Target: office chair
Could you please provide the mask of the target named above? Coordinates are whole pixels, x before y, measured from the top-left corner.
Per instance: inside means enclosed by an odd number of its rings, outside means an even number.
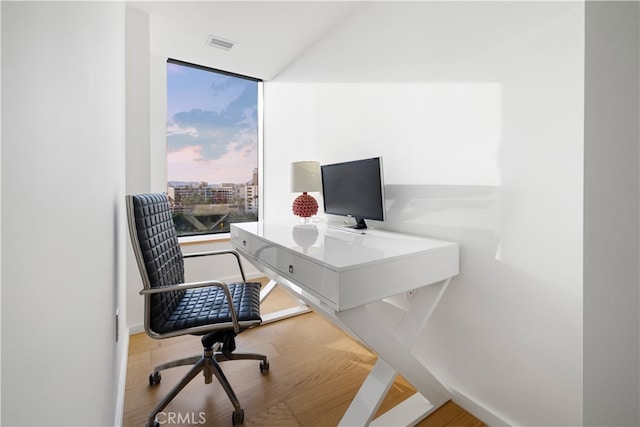
[[[233,404],[232,424],[243,424],[244,412],[235,394],[218,363],[222,361],[245,359],[260,360],[260,372],[268,372],[269,364],[266,356],[252,353],[235,353],[235,334],[261,323],[260,310],[260,283],[247,283],[238,254],[232,250],[225,250],[187,254],[181,252],[167,197],[165,194],[126,195],[128,225],[134,252],[142,278],[143,288],[140,293],[145,299],[144,328],[149,337],[160,339],[189,334],[202,335],[203,355],[170,362],[157,366],[149,377],[150,387],[162,381],[160,371],[176,366],[193,365],[187,374],[164,398],[148,416],[147,427],[159,426],[156,417],[199,372],[203,372],[206,384],[210,384],[214,374]],[[242,282],[227,284],[217,280],[185,283],[183,258],[229,255],[236,258]]]

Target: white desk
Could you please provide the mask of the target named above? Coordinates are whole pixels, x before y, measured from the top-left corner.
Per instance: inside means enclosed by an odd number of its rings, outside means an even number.
[[[328,228],[325,224],[300,225],[292,222],[265,222],[231,224],[231,242],[234,248],[257,268],[286,289],[293,292],[317,312],[336,324],[378,354],[378,360],[339,424],[343,426],[386,425],[414,425],[451,398],[449,392],[411,352],[414,343],[439,301],[452,277],[458,274],[458,244],[450,242],[370,229],[363,235]],[[416,388],[416,394],[375,420],[374,415],[398,373]]]

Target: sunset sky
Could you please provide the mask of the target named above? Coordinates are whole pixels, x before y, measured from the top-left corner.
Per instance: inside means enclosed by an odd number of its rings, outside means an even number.
[[[225,182],[242,183],[251,180],[253,171],[257,166],[257,82],[177,64],[167,63],[167,156],[168,181],[203,181],[212,184]]]

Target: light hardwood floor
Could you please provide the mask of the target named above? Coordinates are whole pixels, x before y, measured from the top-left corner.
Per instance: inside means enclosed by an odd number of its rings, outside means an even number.
[[[336,426],[376,360],[373,354],[315,313],[309,313],[297,317],[261,326],[244,332],[236,338],[237,351],[258,352],[269,356],[270,371],[261,375],[258,361],[225,362],[221,365],[245,411],[244,426]],[[201,345],[198,337],[188,336],[159,340],[150,339],[144,333],[130,336],[129,357],[123,426],[145,426],[148,415],[155,405],[186,372],[189,367],[178,367],[163,372],[161,384],[152,387],[148,386],[148,376],[155,365],[167,361],[201,353]],[[221,387],[216,381],[207,386],[201,377],[193,380],[164,411],[162,421],[168,421],[170,416],[180,424],[166,422],[163,426],[184,425],[230,426],[233,408]],[[485,425],[453,403],[449,401],[417,426],[479,427]],[[398,377],[381,406],[379,413],[383,413],[416,391],[402,378]],[[266,313],[292,305],[292,298],[285,292],[277,288],[262,305],[261,312]]]

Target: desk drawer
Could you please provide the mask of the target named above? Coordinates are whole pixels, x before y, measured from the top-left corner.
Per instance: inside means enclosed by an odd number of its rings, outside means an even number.
[[[277,264],[278,252],[277,247],[265,241],[245,233],[240,233],[231,237],[232,243],[246,251],[256,258],[273,268],[277,268]]]
[[[337,273],[319,264],[315,263],[289,252],[281,251],[278,255],[277,264],[276,268],[286,277],[291,279],[295,283],[300,285],[307,290],[335,304],[338,302]]]
[[[238,227],[231,227],[231,243],[240,250],[247,253],[264,265],[308,292],[315,295],[326,302],[333,305],[338,305],[338,275],[336,271],[312,261],[299,254],[294,250],[275,245],[269,241],[256,236]]]
[[[232,244],[248,252],[253,255],[254,255],[257,248],[260,247],[260,240],[256,239],[251,236],[244,233],[238,233],[236,234],[232,234],[231,239]]]

